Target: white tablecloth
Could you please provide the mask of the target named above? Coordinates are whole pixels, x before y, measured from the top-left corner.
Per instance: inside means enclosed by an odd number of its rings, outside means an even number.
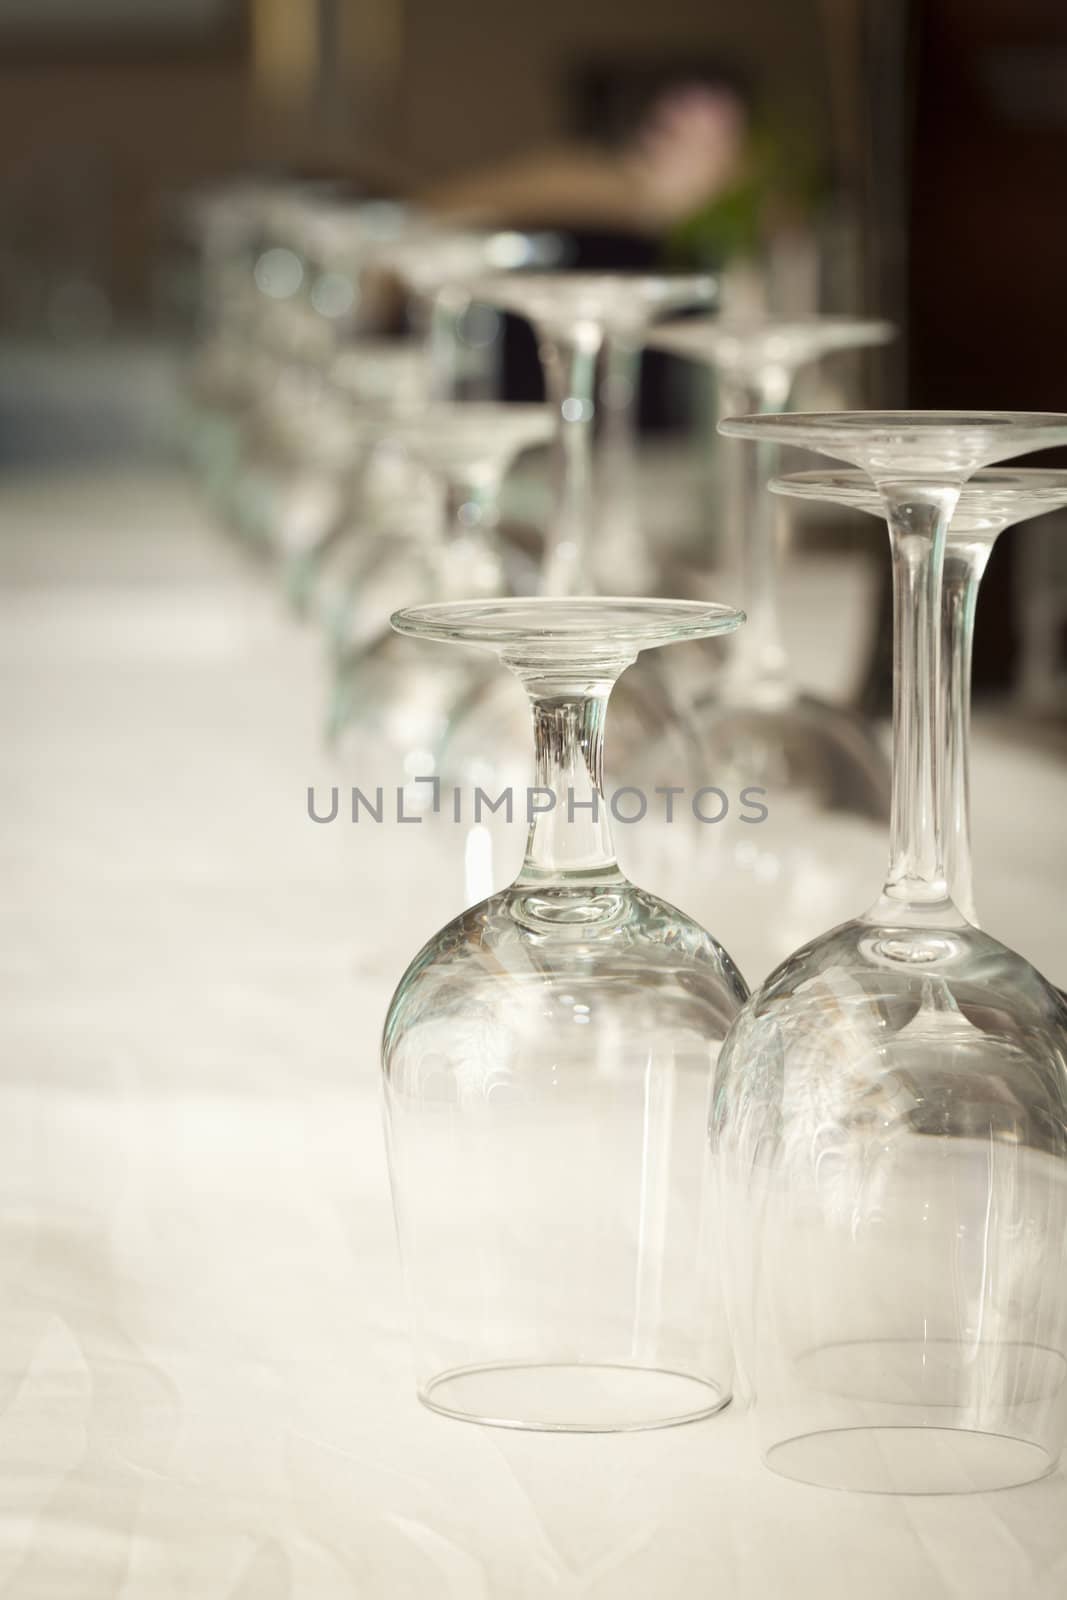
[[[391,985],[438,916],[417,890],[433,846],[409,828],[393,901],[364,892],[389,833],[309,824],[304,789],[336,779],[318,741],[325,675],[316,639],[286,617],[268,580],[209,528],[180,480],[109,476],[0,486],[0,689],[3,699],[0,943],[5,988],[0,1177],[0,1595],[27,1600],[510,1600],[831,1597],[1059,1600],[1067,1590],[1067,1488],[1062,1474],[1022,1490],[961,1500],[854,1497],[797,1487],[761,1469],[738,1409],[692,1428],[618,1437],[540,1437],[446,1422],[414,1402],[379,1122],[377,1037]],[[988,924],[1067,980],[1061,930],[1063,770],[1051,759],[986,742],[976,752],[981,900]]]

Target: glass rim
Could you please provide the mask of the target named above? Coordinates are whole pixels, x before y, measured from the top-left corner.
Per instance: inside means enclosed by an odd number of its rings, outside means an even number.
[[[675,354],[714,360],[716,346],[732,339],[739,342],[749,339],[766,343],[822,333],[826,336],[824,341],[814,340],[810,360],[821,354],[832,354],[834,345],[854,348],[891,342],[899,331],[889,319],[852,317],[844,314],[812,314],[807,316],[785,317],[733,314],[727,312],[664,322],[651,329],[646,341],[649,347]],[[826,349],[816,348],[822,342]]]
[[[531,269],[521,268],[513,272],[490,270],[481,275],[472,289],[495,285],[499,281],[500,287],[510,290],[522,284],[553,287],[563,284],[571,286],[618,285],[634,284],[665,285],[700,292],[714,293],[718,283],[717,276],[708,272],[677,272],[651,270],[640,268],[598,269],[587,268]]]
[[[518,455],[550,444],[557,430],[556,413],[548,404],[537,402],[440,402],[381,420],[380,435],[453,484],[462,481],[473,470],[492,472],[505,470]]]
[[[1046,431],[1067,434],[1067,414],[1051,412],[912,410],[763,413],[723,418],[717,426],[719,432],[730,437],[755,437],[774,431],[782,435],[796,435],[799,444],[805,435],[823,442],[834,439],[855,444],[876,443],[896,435],[952,437],[981,431],[1038,434]]]
[[[1067,469],[989,467],[976,470],[960,488],[957,512],[1033,507],[1050,510],[1067,504]],[[881,514],[884,510],[884,499],[876,484],[863,469],[842,467],[810,470],[778,475],[769,480],[767,486],[771,492],[784,497],[825,501]]]
[[[458,446],[470,439],[483,439],[488,453],[494,454],[502,441],[528,440],[530,445],[551,440],[557,426],[556,412],[545,402],[469,402],[431,401],[425,406],[390,417],[384,425],[388,433],[399,442],[415,447],[422,441],[430,442],[455,440]]]
[[[616,271],[559,269],[547,270],[487,271],[464,285],[471,299],[501,309],[540,326],[565,327],[570,323],[601,324],[606,332],[621,323],[630,331],[643,333],[647,324],[667,312],[714,303],[718,290],[718,279],[712,274],[650,272],[636,269]]]
[[[462,419],[466,423],[491,425],[500,418],[514,422],[547,418],[554,426],[555,410],[547,401],[463,400],[440,399],[430,401],[398,419],[399,425],[415,428],[424,422],[449,422]]]
[[[415,637],[470,644],[558,653],[561,659],[572,653],[587,656],[641,650],[687,639],[708,638],[731,632],[745,620],[744,612],[727,604],[701,601],[610,596],[552,597],[553,596],[435,602],[402,609],[392,615],[391,626],[399,633]]]

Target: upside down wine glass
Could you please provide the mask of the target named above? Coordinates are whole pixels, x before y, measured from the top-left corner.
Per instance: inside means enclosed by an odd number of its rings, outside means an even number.
[[[493,262],[502,265],[540,259],[541,242],[513,234],[481,234],[444,230],[393,201],[360,201],[313,189],[282,192],[267,216],[271,246],[256,263],[255,277],[272,312],[260,318],[257,341],[265,371],[249,422],[254,459],[240,498],[243,518],[253,532],[292,548],[295,559],[286,577],[290,593],[302,605],[320,575],[330,579],[333,561],[346,568],[372,509],[360,461],[349,472],[319,436],[330,432],[329,418],[320,425],[317,414],[343,410],[342,389],[364,406],[362,458],[373,463],[376,437],[388,436],[388,412],[415,399],[447,398],[453,362],[442,371],[441,340],[429,336],[410,341],[368,339],[368,333],[386,312],[383,287],[396,272],[420,309],[444,291],[450,273],[472,276]],[[402,485],[397,498],[404,502],[417,485]],[[275,279],[287,291],[283,300],[270,288]],[[273,484],[282,456],[282,489]],[[300,385],[303,402],[291,394]]]
[[[715,288],[711,276],[559,271],[548,273],[525,272],[485,277],[471,287],[473,297],[529,320],[537,336],[548,396],[558,422],[558,483],[555,513],[549,533],[544,582],[546,594],[588,593],[598,586],[590,580],[595,568],[611,570],[611,591],[640,590],[647,571],[643,550],[590,550],[589,541],[599,526],[592,446],[597,394],[597,368],[606,342],[623,348],[641,345],[650,324],[673,311],[709,303]],[[626,429],[613,430],[615,455],[627,448]]]
[[[243,425],[255,399],[258,364],[259,292],[253,273],[265,220],[278,192],[273,184],[242,182],[195,194],[185,212],[200,252],[200,286],[197,346],[184,382],[190,406],[186,421],[187,443],[193,467],[218,506],[228,514],[230,488],[240,465]]]
[[[274,220],[274,255],[288,258],[300,289],[284,305],[289,320],[276,316],[274,346],[278,376],[272,375],[263,406],[287,439],[289,492],[280,496],[273,512],[285,556],[287,594],[298,608],[314,605],[317,585],[331,591],[332,561],[356,523],[361,534],[372,516],[379,440],[392,413],[427,399],[431,368],[424,348],[417,342],[381,337],[391,317],[392,286],[382,265],[383,257],[408,239],[425,235],[426,223],[404,204],[387,200],[355,199],[334,188],[297,194],[278,206]],[[354,412],[352,451],[348,463],[334,461],[317,446],[315,411]],[[295,367],[299,371],[311,402],[303,407],[285,403],[283,381]],[[268,443],[268,471],[276,460]]]
[[[640,594],[655,588],[656,565],[642,526],[638,441],[638,410],[643,354],[643,329],[634,334],[609,334],[604,344],[599,392],[601,419],[594,486],[597,509],[595,533],[594,568],[607,588],[617,588],[620,580],[628,592]]]
[[[810,942],[777,968],[743,1008],[720,1055],[710,1110],[710,1157],[719,1182],[724,1278],[737,1357],[767,1464],[783,1475],[822,1486],[889,1492],[962,1492],[1024,1483],[1052,1469],[1062,1450],[1067,1406],[1067,1006],[1028,962],[968,922],[949,894],[942,859],[940,740],[937,717],[941,571],[947,528],[967,476],[989,462],[1067,441],[1067,417],[1004,413],[849,413],[729,420],[721,426],[732,435],[800,444],[850,461],[868,474],[881,495],[891,537],[894,577],[894,768],[889,871],[871,910]]]
[[[597,358],[607,335],[636,337],[654,316],[709,296],[714,282],[708,277],[524,271],[486,276],[467,286],[472,298],[527,314],[538,330],[563,471],[558,483],[557,513],[545,544],[541,587],[547,594],[572,587],[585,570],[587,538],[597,531],[590,453]],[[435,775],[461,787],[525,779],[529,760],[524,711],[511,683],[498,681],[459,659],[452,673],[437,671],[416,689],[412,681],[410,644],[382,639],[374,648],[374,656],[404,666],[404,676],[391,674],[395,692],[368,692],[367,654],[356,651],[346,657],[339,675],[333,728],[350,727],[365,756],[363,706],[379,728],[387,751],[400,755],[407,776]],[[644,664],[621,685],[614,705],[615,752],[627,781],[641,783],[649,792],[662,783],[681,784],[691,776],[693,742],[660,674]],[[482,898],[487,882],[501,884],[500,855],[512,845],[502,821],[486,820],[477,838],[477,871],[463,873],[467,897]],[[445,594],[471,587],[458,562]],[[652,827],[631,830],[627,844],[638,855],[634,834],[652,841]],[[414,716],[414,705],[434,702],[429,714]],[[418,789],[411,803],[425,802],[427,790]],[[657,839],[680,840],[681,829]],[[656,757],[651,766],[642,758],[647,750]],[[624,573],[615,573],[624,590]]]
[[[698,889],[712,906],[729,899],[740,911],[734,939],[743,968],[754,982],[820,928],[853,912],[881,860],[890,789],[888,764],[873,728],[854,711],[800,691],[790,670],[779,619],[777,531],[765,484],[774,448],[769,440],[756,446],[720,439],[722,525],[728,559],[749,624],[731,643],[726,668],[709,691],[702,687],[691,711],[701,742],[708,781],[735,791],[749,785],[766,791],[768,818],[742,840],[730,829],[714,830],[711,841],[701,840],[705,864]],[[834,316],[787,319],[727,315],[668,324],[650,331],[647,345],[702,363],[715,373],[718,416],[776,412],[785,408],[800,369],[835,352],[885,343],[894,330],[885,322]],[[704,904],[697,898],[691,908],[701,916]]]
[[[302,269],[300,302],[323,329],[323,336],[310,346],[329,356],[366,338],[380,336],[391,317],[381,264],[384,254],[411,238],[424,234],[426,221],[405,203],[396,200],[355,198],[329,186],[301,194],[281,208],[275,219],[275,242],[293,253]]]
[[[448,603],[403,610],[392,620],[401,633],[490,649],[524,684],[532,705],[536,750],[536,801],[523,867],[515,883],[455,919],[416,955],[390,1002],[383,1042],[388,1152],[395,1209],[411,1309],[419,1399],[457,1419],[560,1432],[634,1430],[710,1416],[730,1397],[731,1359],[705,1223],[701,1170],[706,1093],[719,1046],[747,991],[731,960],[714,940],[677,910],[628,882],[616,864],[602,774],[603,723],[611,685],[642,649],[729,631],[743,619],[727,607],[693,602],[572,598]]]
[[[399,449],[389,417],[416,404],[449,403],[474,388],[490,388],[488,367],[480,372],[480,383],[471,385],[470,359],[488,358],[489,344],[476,345],[463,331],[471,302],[465,284],[491,267],[500,272],[555,259],[561,244],[555,235],[447,228],[426,219],[408,218],[405,227],[367,239],[358,214],[333,208],[322,219],[326,242],[319,255],[335,269],[323,278],[337,279],[339,266],[353,272],[359,263],[372,274],[398,277],[408,296],[416,337],[370,347],[361,339],[340,351],[329,372],[329,392],[342,387],[366,416],[369,403],[378,410],[378,428],[371,427],[366,473],[331,501],[331,514],[320,522],[319,537],[303,552],[292,576],[292,590],[303,604],[319,591],[330,643],[337,649],[365,644],[385,626],[391,606],[382,611],[377,602],[391,574],[404,569],[427,570],[418,553],[442,544],[445,532],[439,495],[426,500],[420,474],[404,473],[405,453]],[[418,597],[419,589],[408,587],[404,598]],[[371,590],[369,607],[360,604],[365,591]]]
[[[887,322],[839,316],[814,316],[798,319],[722,317],[694,318],[656,328],[646,337],[648,346],[705,364],[715,375],[718,417],[782,412],[786,409],[799,370],[834,353],[882,344],[893,337],[894,330]],[[774,443],[761,439],[755,449],[728,439],[721,447],[723,470],[722,522],[730,558],[751,611],[749,627],[735,638],[725,697],[729,702],[770,709],[802,700],[791,680],[780,627],[773,504],[764,493]],[[868,755],[865,762],[854,756],[855,774],[849,781],[859,804],[873,815],[885,815],[879,756]]]
[[[358,640],[365,633],[364,622],[373,607],[360,604],[370,587],[368,576],[394,564],[410,568],[412,546],[425,533],[439,532],[439,497],[393,438],[392,423],[427,404],[429,376],[425,350],[417,340],[360,341],[332,362],[324,387],[333,408],[347,418],[351,432],[347,455],[334,471],[310,472],[299,507],[310,506],[312,515],[302,520],[299,539],[286,538],[286,592],[296,611],[311,615],[325,627],[331,647]],[[314,461],[314,448],[304,448],[302,466]]]
[[[375,448],[389,429],[390,418],[422,399],[423,382],[418,350],[401,341],[374,342],[359,346],[357,361],[334,362],[321,372],[296,366],[280,369],[246,431],[245,463],[240,490],[235,496],[236,515],[246,537],[282,560],[287,595],[299,610],[310,603],[317,583],[328,574],[329,560],[364,500]]]
[[[233,515],[254,538],[286,538],[290,524],[303,544],[333,522],[337,477],[314,441],[313,411],[329,409],[332,397],[327,371],[348,338],[367,335],[385,309],[372,291],[375,254],[414,224],[407,210],[398,203],[347,199],[336,184],[283,184],[263,203],[260,236],[248,276],[252,296],[247,329],[249,394],[243,420],[247,461],[242,461],[231,491]],[[291,461],[286,477],[299,477],[295,495],[271,493],[274,459],[269,438],[281,424]],[[293,389],[303,390],[304,400],[290,395]]]
[[[716,286],[711,276],[557,271],[489,275],[472,286],[473,297],[527,318],[537,336],[547,392],[556,421],[556,494],[544,546],[540,590],[547,595],[595,591],[599,572],[610,574],[606,585],[613,595],[646,592],[649,567],[644,555],[608,527],[604,515],[615,502],[594,476],[593,437],[601,360],[606,353],[616,408],[609,413],[604,466],[616,474],[620,494],[633,485],[632,465],[620,466],[632,444],[623,389],[629,385],[632,402],[634,371],[617,353],[639,349],[648,326],[660,316],[710,300]],[[612,774],[649,792],[664,784],[696,787],[692,732],[656,657],[650,653],[624,678],[613,700]],[[458,783],[482,782],[525,763],[525,728],[507,684],[490,683],[458,709],[441,760],[449,776]],[[671,876],[660,860],[682,842],[680,827],[667,834],[648,826],[627,830],[626,857],[660,882]]]
[[[974,900],[970,818],[970,780],[969,759],[972,663],[975,616],[981,580],[996,539],[1008,527],[1067,506],[1067,472],[1002,468],[978,470],[963,486],[946,537],[942,587],[940,660],[944,767],[942,818],[945,874],[954,903],[970,924],[979,926]],[[770,482],[772,492],[800,498],[829,501],[884,517],[882,497],[866,474],[856,470],[793,473]]]
[[[505,579],[496,536],[501,483],[519,453],[550,440],[554,424],[549,407],[539,404],[441,402],[390,422],[391,435],[436,479],[448,505],[445,537],[427,541],[421,568],[422,593],[440,598],[465,593],[477,598],[501,595]],[[362,762],[378,742],[381,756],[400,757],[405,781],[439,775],[439,754],[455,708],[486,675],[483,656],[455,651],[450,661],[420,673],[418,648],[390,628],[386,610],[371,640],[359,642],[340,656],[336,667],[329,730],[334,739],[348,734]],[[420,564],[412,560],[407,573],[407,590],[420,586]],[[411,803],[425,798],[423,790],[414,790]]]
[[[471,285],[488,272],[504,275],[520,270],[552,265],[562,254],[562,240],[553,233],[534,234],[450,227],[430,221],[422,229],[389,250],[383,261],[400,279],[410,298],[412,321],[426,344],[432,376],[432,397],[441,401],[455,399],[466,389],[464,366],[477,351],[463,337],[463,325],[472,305]],[[487,398],[494,388],[489,370],[484,370],[471,398]],[[489,360],[491,340],[481,348],[482,366]]]

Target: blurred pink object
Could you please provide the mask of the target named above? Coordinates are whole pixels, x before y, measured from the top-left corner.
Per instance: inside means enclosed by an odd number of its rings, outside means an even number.
[[[640,187],[644,208],[650,220],[665,224],[681,221],[717,194],[733,179],[740,165],[747,131],[747,116],[740,99],[730,90],[689,84],[669,90],[654,105],[636,135],[625,162]]]

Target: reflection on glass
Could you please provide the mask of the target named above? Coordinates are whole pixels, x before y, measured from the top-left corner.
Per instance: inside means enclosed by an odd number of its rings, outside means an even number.
[[[722,424],[733,435],[793,442],[848,460],[867,473],[880,494],[890,531],[895,585],[894,769],[890,865],[881,894],[869,912],[813,940],[776,969],[743,1009],[721,1053],[710,1114],[711,1158],[720,1188],[724,1268],[735,1344],[768,1465],[785,1476],[824,1486],[886,1492],[963,1492],[1027,1482],[1053,1468],[1063,1446],[1067,1404],[1067,1014],[1062,998],[1026,961],[968,922],[950,895],[943,864],[941,815],[942,753],[937,714],[940,583],[947,528],[967,476],[986,463],[1067,440],[1067,418],[1001,413],[846,413],[841,415],[749,418]]]
[[[449,505],[445,539],[428,544],[427,589],[439,597],[462,594],[478,597],[499,596],[505,583],[497,539],[500,485],[518,454],[550,439],[554,423],[546,405],[437,403],[391,423],[391,435],[434,476]],[[346,653],[338,662],[330,726],[333,737],[346,737],[365,759],[368,740],[381,741],[382,755],[401,759],[405,781],[439,774],[441,749],[458,709],[486,676],[484,658],[457,652],[436,669],[418,671],[419,651],[391,630],[384,618],[373,640]]]
[[[546,1430],[611,1431],[663,1426],[710,1415],[729,1400],[731,1367],[702,1195],[703,1107],[720,1042],[747,992],[729,958],[706,932],[622,876],[615,859],[602,768],[603,721],[613,682],[642,649],[728,631],[741,617],[724,607],[691,602],[546,599],[440,604],[400,612],[393,622],[405,634],[492,649],[522,682],[532,703],[539,796],[518,881],[455,919],[417,955],[393,996],[383,1040],[390,1173],[411,1308],[419,1398],[431,1408],[465,1420]]]
[[[774,448],[772,440],[752,446],[720,440],[723,493],[721,516],[735,575],[737,598],[751,620],[734,642],[727,668],[711,693],[699,692],[692,712],[702,743],[706,780],[736,792],[748,787],[763,790],[769,816],[758,828],[704,830],[699,844],[707,859],[701,885],[710,906],[726,902],[738,907],[734,939],[745,972],[754,982],[805,939],[856,911],[881,860],[889,797],[889,769],[874,729],[855,712],[800,691],[790,669],[779,622],[777,528],[765,486]],[[694,319],[652,330],[647,344],[707,364],[715,373],[719,415],[776,412],[787,404],[798,369],[830,353],[884,342],[893,332],[885,322],[830,316],[784,319],[732,316]],[[700,897],[691,902],[696,915],[704,915]]]
[[[1034,469],[1002,469],[980,469],[963,486],[947,533],[942,583],[940,664],[942,700],[941,721],[944,756],[942,808],[943,848],[946,876],[953,901],[970,924],[979,926],[974,899],[970,822],[970,783],[969,760],[973,634],[980,583],[995,541],[1007,527],[1048,513],[1067,504],[1067,473]],[[769,487],[777,493],[838,503],[879,516],[885,515],[882,498],[870,479],[861,471],[795,473],[772,481]]]
[[[597,368],[607,339],[617,351],[641,346],[651,322],[687,306],[708,304],[714,290],[714,280],[706,276],[571,272],[524,273],[484,278],[472,286],[472,295],[529,320],[537,334],[548,396],[557,417],[559,486],[555,517],[550,531],[544,581],[546,594],[590,592],[594,557],[588,543],[598,530],[613,531],[597,514],[592,445],[597,393]],[[622,524],[622,542],[601,554],[600,566],[612,570],[611,586],[614,593],[639,592],[647,576],[643,552],[635,552],[634,528]],[[624,456],[623,476],[634,480],[629,455],[632,439],[628,424],[614,432],[614,456]],[[628,374],[633,405],[633,373]]]

